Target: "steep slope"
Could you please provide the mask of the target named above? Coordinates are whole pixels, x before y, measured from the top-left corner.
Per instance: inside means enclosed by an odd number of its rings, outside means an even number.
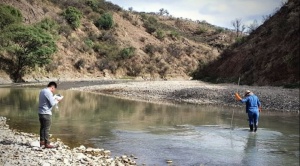
[[[234,34],[228,30],[205,23],[182,19],[150,13],[142,13],[126,11],[122,9],[118,6],[103,0],[84,0],[82,1],[74,0],[1,0],[0,3],[12,6],[22,12],[24,24],[34,25],[46,19],[53,21],[57,24],[56,29],[53,29],[57,41],[58,51],[53,55],[52,62],[43,67],[36,67],[32,72],[25,75],[24,80],[28,81],[52,79],[69,79],[100,78],[105,77],[110,78],[139,77],[143,79],[189,79],[190,75],[200,64],[204,64],[217,58],[222,50],[229,46],[234,40]],[[75,7],[81,11],[83,16],[79,27],[73,30],[67,22],[62,14],[65,9],[70,6]],[[104,13],[110,13],[113,15],[114,27],[107,30],[95,27],[95,23]],[[148,20],[152,21],[151,27],[154,31],[149,32],[147,25]],[[8,78],[9,73],[4,74],[1,70],[0,75],[1,79]]]
[[[194,75],[198,79],[202,79],[217,82],[236,82],[240,76],[242,84],[270,85],[274,85],[274,86],[299,84],[299,45],[300,41],[299,34],[300,36],[299,25],[299,0],[289,0],[280,10],[266,21],[252,33],[248,36],[240,40],[231,47],[224,51],[217,60],[210,63],[205,66],[200,66],[198,72]]]

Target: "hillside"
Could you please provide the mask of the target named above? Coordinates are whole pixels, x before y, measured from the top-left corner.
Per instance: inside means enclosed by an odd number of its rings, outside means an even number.
[[[133,77],[143,79],[189,79],[191,74],[196,70],[199,65],[205,64],[217,58],[222,51],[234,42],[235,38],[234,34],[228,30],[211,25],[205,22],[195,21],[152,13],[141,13],[125,10],[114,4],[101,0],[34,0],[0,0],[1,5],[8,5],[19,10],[22,14],[24,25],[32,26],[49,27],[44,29],[53,36],[56,41],[57,50],[51,57],[51,62],[48,64],[36,65],[32,70],[28,70],[21,81],[36,81],[51,79],[67,80],[72,79],[113,78],[120,78]],[[69,7],[73,7],[79,10],[81,14],[78,27],[74,28],[63,14]],[[1,61],[0,65],[0,81],[4,82],[13,77],[9,65],[5,61]],[[97,22],[101,17],[112,15],[113,23],[112,27],[100,27]],[[1,56],[4,58],[9,58],[6,51]]]
[[[241,84],[256,85],[268,85],[279,86],[283,85],[288,86],[299,86],[299,46],[300,40],[299,35],[299,0],[289,0],[286,4],[282,6],[280,10],[267,20],[247,37],[243,38],[223,52],[218,59],[204,66],[200,66],[198,70],[195,74],[195,78],[215,82],[233,82],[237,83],[239,76],[241,80]]]

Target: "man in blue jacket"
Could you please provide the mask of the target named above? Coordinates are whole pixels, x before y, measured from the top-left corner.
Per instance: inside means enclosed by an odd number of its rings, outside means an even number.
[[[54,148],[54,146],[50,145],[49,132],[51,124],[51,118],[53,105],[54,107],[59,101],[54,98],[53,94],[57,87],[57,84],[54,82],[50,82],[46,88],[42,89],[39,95],[39,105],[38,110],[40,125],[40,146],[43,147],[43,146],[46,148]]]
[[[258,97],[251,92],[252,91],[246,90],[245,95],[246,96],[242,99],[236,92],[235,95],[235,96],[237,100],[243,102],[241,103],[246,103],[246,113],[248,113],[249,123],[250,131],[253,132],[253,131],[256,132],[258,127],[259,112],[261,112],[261,104]]]

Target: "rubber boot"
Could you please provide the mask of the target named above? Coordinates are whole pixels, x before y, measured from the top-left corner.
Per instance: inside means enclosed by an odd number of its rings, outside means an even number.
[[[256,124],[254,127],[254,132],[256,132],[258,127]]]
[[[249,125],[250,129],[250,132],[253,132],[253,125]]]

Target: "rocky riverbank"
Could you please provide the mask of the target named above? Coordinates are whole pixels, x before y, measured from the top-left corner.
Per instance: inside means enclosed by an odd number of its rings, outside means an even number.
[[[43,149],[39,147],[39,137],[34,134],[19,132],[11,130],[6,123],[6,117],[0,117],[0,165],[34,165],[49,166],[54,165],[58,166],[75,165],[80,165],[101,166],[114,165],[123,166],[136,165],[136,162],[132,158],[135,156],[127,157],[129,156],[124,156],[112,158],[109,150],[91,148],[87,148],[83,146],[77,147],[72,149],[66,145],[58,139],[51,142],[58,148],[52,149]]]
[[[115,96],[128,99],[162,103],[168,103],[181,102],[199,104],[211,104],[235,106],[243,107],[244,105],[234,100],[234,93],[238,92],[242,97],[246,89],[253,91],[261,99],[263,110],[290,112],[299,112],[299,89],[285,89],[281,87],[269,87],[265,86],[261,87],[255,86],[241,86],[230,84],[212,84],[199,81],[140,81],[138,82],[135,81],[131,82],[119,82],[108,84],[97,85],[73,88],[71,89],[75,90],[86,91]]]

